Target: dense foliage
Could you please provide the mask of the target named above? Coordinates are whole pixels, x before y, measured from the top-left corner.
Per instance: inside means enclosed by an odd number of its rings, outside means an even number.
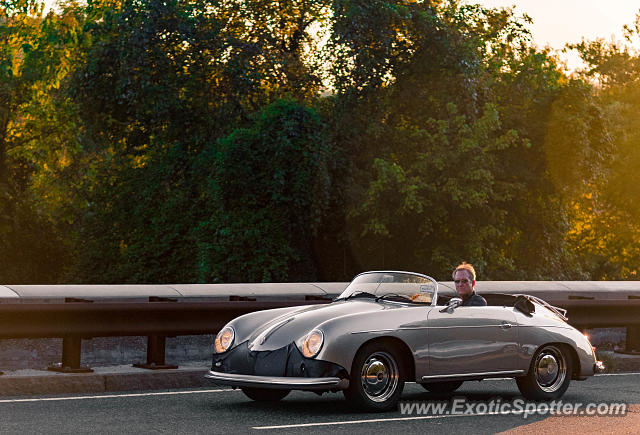
[[[255,0],[90,0],[85,3],[67,2],[44,14],[41,0],[1,0],[0,13],[0,283],[135,283],[347,280],[362,270],[387,268],[425,272],[443,280],[462,259],[476,264],[482,279],[636,279],[640,270],[640,224],[633,219],[640,207],[638,108],[640,104],[640,56],[631,47],[640,30],[639,22],[626,27],[627,42],[582,41],[570,47],[584,58],[585,69],[569,76],[553,53],[532,45],[528,18],[507,9],[487,9],[454,1],[361,0],[271,1]]]

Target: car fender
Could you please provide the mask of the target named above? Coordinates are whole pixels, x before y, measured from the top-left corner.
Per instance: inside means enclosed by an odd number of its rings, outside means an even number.
[[[407,347],[411,365],[415,367],[416,357],[422,355],[426,361],[426,351],[427,341],[424,336],[427,332],[426,328],[427,314],[432,307],[424,306],[409,307],[405,306],[396,310],[384,310],[376,314],[374,324],[369,313],[356,313],[336,319],[330,319],[319,325],[317,329],[323,330],[324,342],[323,347],[316,358],[340,365],[349,372],[356,354],[365,343],[377,339],[393,339],[401,341]]]
[[[248,313],[238,317],[233,320],[226,325],[234,328],[235,336],[233,346],[235,346],[246,341],[254,332],[258,328],[266,324],[277,322],[280,317],[314,307],[313,305],[303,306],[288,307],[264,310]]]
[[[521,369],[528,371],[533,357],[535,354],[543,345],[553,343],[561,343],[571,348],[575,352],[580,368],[574,367],[574,378],[583,378],[594,374],[595,357],[590,341],[579,331],[566,323],[561,325],[544,325],[540,326],[528,325],[519,325],[520,357],[519,365]]]

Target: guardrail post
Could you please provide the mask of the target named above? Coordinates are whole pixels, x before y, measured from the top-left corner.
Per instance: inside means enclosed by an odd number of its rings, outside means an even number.
[[[175,369],[179,367],[176,365],[169,365],[165,363],[165,349],[166,337],[162,336],[147,336],[147,356],[146,363],[134,363],[133,367],[155,370],[160,369]]]
[[[640,326],[635,326],[630,325],[625,329],[627,329],[626,334],[626,352],[637,354],[640,354]]]
[[[68,373],[88,373],[94,371],[90,368],[85,366],[81,366],[81,337],[64,337],[63,339],[62,362],[54,364],[48,367],[47,370],[52,371]]]
[[[81,366],[81,344],[82,338],[75,336],[67,336],[63,338],[62,361],[61,363],[56,363],[48,367],[47,370],[51,371],[69,373],[89,373],[94,371],[90,368],[85,366]],[[69,297],[65,299],[65,303],[91,303],[94,301]]]
[[[165,357],[166,337],[154,335],[147,337],[147,354],[146,363],[135,363],[131,365],[134,367],[154,370],[163,369],[175,369],[179,367],[176,365],[169,365],[165,363]],[[157,297],[153,296],[149,298],[149,302],[177,302],[176,299]]]

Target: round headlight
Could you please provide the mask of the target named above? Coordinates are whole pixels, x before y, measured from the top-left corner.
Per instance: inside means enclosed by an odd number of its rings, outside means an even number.
[[[215,339],[214,346],[216,353],[222,353],[228,350],[231,346],[233,342],[235,333],[233,328],[229,326],[222,328],[217,335]]]
[[[302,353],[305,357],[310,358],[316,356],[322,347],[324,339],[322,331],[318,330],[313,330],[306,336],[303,342],[302,349]]]

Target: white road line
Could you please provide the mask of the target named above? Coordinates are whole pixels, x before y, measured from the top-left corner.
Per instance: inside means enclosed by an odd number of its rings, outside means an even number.
[[[11,403],[30,402],[53,401],[78,400],[91,399],[119,398],[138,397],[163,396],[197,394],[223,392],[232,392],[232,389],[212,389],[210,390],[176,391],[164,392],[141,393],[121,394],[96,395],[88,396],[59,397],[41,398],[19,399],[6,399],[0,400],[0,403]]]
[[[628,373],[605,373],[597,374],[593,375],[596,377],[607,376],[625,376],[636,375],[640,375],[640,372],[632,372]]]
[[[14,403],[31,402],[54,401],[96,399],[139,397],[164,396],[226,392],[241,391],[238,389],[211,389],[209,390],[175,391],[171,392],[134,393],[128,394],[114,394],[86,396],[60,397],[40,398],[18,399],[0,399],[0,403]],[[347,424],[352,424],[383,421],[398,421],[416,419],[426,419],[465,416],[463,415],[443,415],[441,416],[430,416],[412,417],[392,419],[360,420],[341,422],[319,423],[310,423],[309,426]],[[599,374],[595,375],[596,377],[613,376],[631,376],[640,375],[640,371],[630,373],[619,373]],[[277,426],[255,427],[253,429],[287,428],[285,427],[305,427],[308,425],[294,425],[290,426]],[[511,380],[511,378],[496,378],[495,380]],[[496,415],[496,413],[488,413],[485,415]],[[512,414],[515,412],[511,412],[507,414]]]
[[[515,415],[524,413],[526,410],[513,410],[515,411],[499,412],[493,412],[470,414],[440,415],[419,416],[415,417],[382,418],[378,419],[340,421],[311,423],[268,426],[260,426],[252,427],[252,429],[261,430],[286,429],[291,428],[297,428],[341,425],[375,423],[400,421],[423,420],[444,418],[463,417],[493,415]]]

